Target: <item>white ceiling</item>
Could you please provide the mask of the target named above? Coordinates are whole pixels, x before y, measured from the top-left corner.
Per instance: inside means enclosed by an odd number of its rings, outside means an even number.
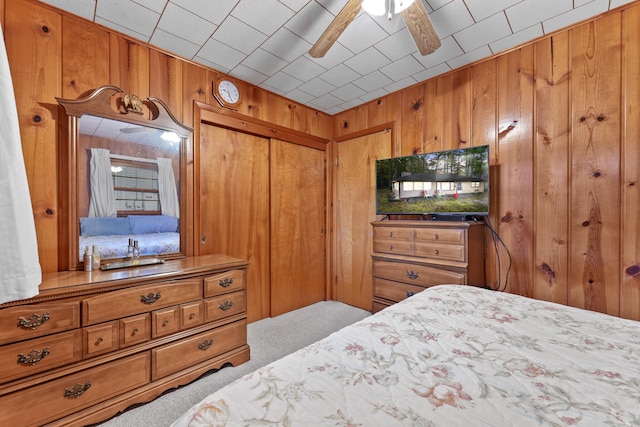
[[[440,49],[428,56],[420,55],[400,16],[394,16],[390,22],[384,17],[372,17],[362,11],[323,58],[315,59],[308,55],[308,51],[348,0],[40,0],[182,57],[204,65],[326,113],[334,114],[511,48],[628,3],[640,0],[415,0],[423,2],[442,43]]]

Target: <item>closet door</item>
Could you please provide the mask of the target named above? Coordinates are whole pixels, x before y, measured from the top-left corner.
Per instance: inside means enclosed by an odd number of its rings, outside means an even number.
[[[224,128],[202,122],[200,129],[199,152],[196,170],[199,187],[198,197],[199,233],[199,255],[221,253],[249,261],[247,284],[247,313],[249,322],[269,316],[270,287],[269,222],[269,139]]]
[[[325,194],[326,188],[325,151],[272,139],[271,144],[271,308],[271,316],[275,316],[325,299]]]
[[[376,220],[375,179],[376,160],[391,157],[391,133],[386,130],[377,133],[342,141],[337,144],[338,163],[336,177],[336,288],[337,300],[367,310],[371,310],[372,292],[372,221]]]

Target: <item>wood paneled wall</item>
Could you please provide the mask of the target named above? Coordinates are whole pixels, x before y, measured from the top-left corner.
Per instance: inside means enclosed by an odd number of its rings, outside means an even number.
[[[510,292],[640,320],[640,29],[640,1],[629,6],[484,61],[370,102],[337,115],[334,136],[344,136],[390,121],[397,122],[394,154],[401,155],[462,147],[491,144],[491,223],[507,247],[512,261],[507,284]],[[504,286],[508,259],[504,250],[500,250],[500,264],[492,243],[488,242],[488,275],[492,284]]]
[[[212,83],[218,76],[217,72],[170,55],[112,32],[96,24],[69,15],[45,4],[29,0],[0,0],[0,14],[13,80],[19,116],[24,155],[34,211],[38,241],[40,262],[45,273],[58,271],[58,223],[64,220],[65,213],[58,209],[62,195],[55,184],[59,181],[59,173],[66,165],[59,164],[58,151],[59,144],[58,123],[66,118],[58,106],[55,97],[73,99],[101,85],[115,85],[144,99],[149,96],[162,99],[183,123],[193,127],[194,100],[215,106],[216,102],[212,95]],[[245,83],[240,84],[246,95],[237,111],[243,115],[323,138],[331,139],[332,117]],[[188,233],[187,254],[193,254],[195,242],[192,233]],[[191,225],[194,217],[193,198],[188,198],[188,218]],[[194,165],[190,163],[188,172],[189,180],[193,181]]]

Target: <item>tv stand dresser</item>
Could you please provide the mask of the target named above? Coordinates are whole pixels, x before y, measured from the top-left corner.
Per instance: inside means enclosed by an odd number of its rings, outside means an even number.
[[[71,271],[45,275],[38,297],[0,306],[0,426],[85,425],[103,421],[132,405],[149,401],[170,389],[189,383],[208,371],[229,363],[236,366],[250,359],[246,330],[246,261],[222,255],[209,255],[166,261],[161,264],[106,271]]]
[[[390,220],[373,222],[373,255],[373,290],[372,311],[376,312],[436,284],[466,284],[480,286],[485,286],[485,226],[483,222],[442,221],[420,221]]]

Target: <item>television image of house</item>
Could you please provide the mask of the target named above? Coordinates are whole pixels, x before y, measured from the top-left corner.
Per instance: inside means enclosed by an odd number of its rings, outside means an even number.
[[[406,199],[422,197],[447,196],[456,198],[485,191],[485,179],[481,177],[477,177],[459,174],[417,173],[412,174],[404,171],[398,179],[392,181],[392,190],[395,199]]]

